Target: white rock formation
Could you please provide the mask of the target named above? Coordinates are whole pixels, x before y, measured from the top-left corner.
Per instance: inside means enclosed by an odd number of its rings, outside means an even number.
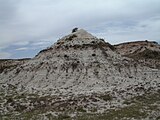
[[[127,89],[128,86],[137,86],[141,83],[145,85],[148,81],[153,88],[155,84],[160,83],[160,74],[152,72],[152,69],[137,62],[132,59],[125,57],[123,57],[115,51],[113,46],[101,39],[99,39],[82,29],[77,31],[66,36],[59,40],[53,45],[47,49],[43,50],[35,57],[21,65],[13,69],[7,69],[3,71],[0,75],[0,83],[7,83],[19,86],[19,87],[23,86],[27,90],[31,90],[36,89],[36,90],[56,93],[57,90],[62,91],[62,93],[77,93],[100,92],[109,91],[115,89]]]

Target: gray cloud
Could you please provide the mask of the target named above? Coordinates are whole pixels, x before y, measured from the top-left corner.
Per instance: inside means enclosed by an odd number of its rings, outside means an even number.
[[[0,24],[3,25],[9,22],[10,22],[10,20],[14,17],[17,6],[16,5],[17,0],[12,1],[14,0],[6,0],[8,1],[4,0],[0,0],[0,17],[1,15],[0,20]]]
[[[10,57],[12,55],[10,53],[6,52],[1,52],[0,50],[0,58],[1,58],[5,59]]]
[[[17,51],[22,51],[30,49],[26,47],[22,47],[20,48],[16,48]]]
[[[158,0],[103,0],[94,0],[96,1],[84,0],[79,1],[71,0],[62,0],[64,1],[56,0],[19,0],[4,0],[0,0],[0,49],[8,47],[15,44],[23,45],[27,45],[30,43],[43,42],[44,38],[48,40],[52,43],[58,38],[64,35],[69,33],[72,28],[76,26],[86,29],[92,32],[96,35],[107,38],[109,42],[114,43],[122,42],[128,40],[147,39],[160,40],[159,34],[160,30],[160,1]]]
[[[99,29],[101,28],[101,31],[95,31],[96,36],[107,38],[105,39],[113,44],[114,44],[127,41],[144,40],[153,40],[159,42],[160,38],[159,36],[160,32],[160,19],[156,17],[157,18],[146,19],[142,21],[135,21],[137,22],[131,21],[127,23],[126,21],[122,21],[111,23],[104,23],[100,25],[97,29]],[[96,29],[97,28],[90,28],[92,29]],[[104,27],[104,26],[108,26],[109,27]]]

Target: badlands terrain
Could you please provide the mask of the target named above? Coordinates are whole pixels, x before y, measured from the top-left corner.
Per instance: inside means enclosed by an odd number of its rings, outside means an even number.
[[[39,52],[35,57],[30,59],[11,60],[0,60],[0,119],[9,120],[64,120],[62,119],[71,120],[129,120],[160,120],[160,45],[155,42],[146,40],[142,41],[131,42],[114,45],[112,45],[105,40],[94,36],[83,29],[75,29],[72,33],[60,39],[55,43],[49,47]]]

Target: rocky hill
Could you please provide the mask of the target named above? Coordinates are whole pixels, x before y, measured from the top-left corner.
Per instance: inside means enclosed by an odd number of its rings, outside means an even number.
[[[13,119],[73,119],[115,119],[151,119],[149,118],[157,119],[160,115],[159,109],[160,87],[160,78],[159,67],[155,66],[154,68],[144,61],[133,59],[132,55],[138,55],[143,51],[150,49],[151,50],[159,50],[159,44],[149,42],[149,48],[145,48],[146,42],[134,43],[127,43],[114,46],[94,36],[82,29],[78,30],[75,30],[70,34],[60,39],[53,45],[41,51],[33,58],[17,65],[13,68],[8,68],[1,71],[0,76],[1,93],[0,98],[0,104],[2,109],[0,109],[0,115],[2,119],[8,118]],[[158,55],[156,59],[159,60],[159,52]],[[142,50],[142,45],[146,50]],[[134,46],[134,45],[136,45],[136,50]]]
[[[156,69],[156,68],[160,69],[160,45],[156,42],[152,41],[148,41],[147,40],[143,41],[130,42],[119,44],[114,46],[119,53],[124,56],[132,58],[136,60],[142,61],[142,63],[146,64],[148,66]]]
[[[134,42],[120,43],[122,44],[115,45],[115,47],[121,54],[126,56],[135,58],[136,59],[158,59],[160,60],[159,56],[160,54],[160,45],[156,42],[152,41],[148,41],[146,40],[144,41],[138,41]]]
[[[13,69],[17,67],[18,66],[23,64],[29,60],[31,59],[29,58],[26,58],[22,59],[0,59],[0,73],[7,71],[9,69]]]

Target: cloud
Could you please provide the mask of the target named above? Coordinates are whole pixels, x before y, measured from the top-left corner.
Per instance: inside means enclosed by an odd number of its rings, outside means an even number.
[[[0,59],[5,59],[10,58],[11,54],[6,52],[0,52]]]
[[[30,44],[33,46],[43,46],[51,44],[51,40],[41,40],[39,41],[37,41]]]
[[[97,30],[93,31],[95,34],[97,36],[105,38],[106,40],[107,41],[113,44],[119,43],[122,42],[132,41],[139,40],[150,40],[159,42],[160,38],[159,36],[160,32],[160,17],[155,17],[141,21],[130,21],[128,24],[126,21],[122,21],[111,23],[104,23],[100,25],[97,29],[102,28],[101,31]],[[108,26],[107,28],[102,26]],[[90,29],[96,29],[94,27]]]
[[[6,0],[8,1],[4,0],[0,0],[0,17],[1,15],[0,19],[1,17],[0,22],[1,25],[8,24],[8,21],[9,23],[11,19],[14,18],[15,13],[17,6],[18,5],[16,5],[18,1],[16,0],[12,1],[14,0]]]
[[[73,0],[62,0],[64,1],[56,0],[19,0],[0,0],[0,48],[6,48],[15,44],[24,47],[29,44],[33,43],[38,46],[38,44],[42,44],[46,39],[50,41],[44,45],[55,42],[56,40],[64,35],[69,33],[72,28],[77,27],[83,28],[88,30],[96,35],[102,35],[102,37],[106,37],[109,41],[118,43],[128,40],[147,38],[151,39],[160,40],[159,34],[160,6],[159,8],[160,1],[158,0],[103,0],[96,0],[92,1],[86,0],[77,1]]]
[[[20,46],[24,46],[29,44],[29,41],[18,41],[20,42],[13,43],[13,45]]]
[[[14,50],[21,51],[28,50],[30,48],[24,47],[20,48],[18,48]]]

